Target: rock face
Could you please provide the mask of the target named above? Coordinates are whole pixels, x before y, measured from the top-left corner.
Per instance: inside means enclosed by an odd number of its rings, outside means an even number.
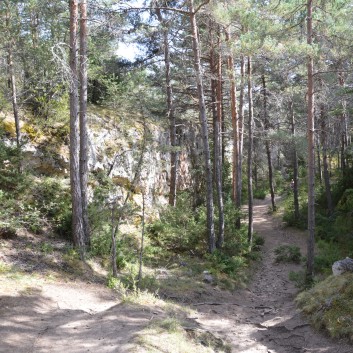
[[[337,276],[343,274],[341,273],[349,272],[353,272],[353,259],[352,259],[348,257],[345,259],[334,262],[334,263],[332,266],[332,271],[334,276]]]
[[[144,130],[143,122],[137,122],[131,126],[126,126],[122,127],[122,124],[114,124],[110,122],[106,124],[102,124],[102,119],[99,115],[90,114],[91,128],[89,132],[89,168],[91,172],[102,172],[106,175],[112,178],[113,182],[126,188],[132,187],[136,194],[140,194],[143,188],[147,204],[151,205],[156,202],[166,202],[164,196],[168,195],[169,189],[170,174],[169,132],[162,129],[148,122]],[[190,185],[189,160],[186,152],[179,152],[179,158],[180,162],[179,166],[178,185],[178,189],[184,189]]]
[[[91,173],[104,175],[111,178],[116,185],[121,185],[122,189],[129,190],[133,189],[134,198],[142,199],[140,191],[144,190],[146,205],[151,205],[156,202],[165,203],[169,192],[170,170],[170,153],[169,130],[160,127],[150,122],[145,123],[137,119],[133,121],[126,121],[121,118],[108,116],[109,111],[95,112],[93,107],[92,111],[88,113],[89,129],[88,137],[89,145],[89,169]],[[22,152],[24,168],[40,175],[69,178],[69,153],[68,126],[62,123],[55,124],[44,132],[33,133],[34,129],[32,125],[22,122],[21,127],[23,138]],[[179,158],[178,189],[183,190],[191,184],[190,170],[190,160],[186,151],[179,151]],[[15,145],[14,135],[12,129],[6,138],[6,144]],[[6,121],[2,119],[12,128],[12,118],[8,117]]]

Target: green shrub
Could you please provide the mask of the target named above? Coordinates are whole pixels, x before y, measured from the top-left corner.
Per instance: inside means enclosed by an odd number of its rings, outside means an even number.
[[[224,273],[234,278],[236,277],[240,270],[244,270],[247,266],[247,262],[245,257],[241,256],[230,256],[216,249],[212,254],[207,254],[206,259],[210,262],[211,268],[217,272]]]
[[[55,231],[61,235],[67,237],[71,237],[71,197],[69,188],[65,186],[59,181],[53,178],[47,177],[40,182],[35,184],[31,189],[31,192],[33,196],[33,204],[35,208],[39,210],[41,214],[52,222]]]
[[[282,245],[280,246],[274,250],[275,255],[275,262],[279,263],[282,262],[287,262],[300,263],[301,259],[302,259],[300,249],[298,246],[290,245]]]
[[[337,215],[334,226],[336,233],[340,235],[344,235],[349,234],[353,235],[353,189],[348,189],[344,191],[344,192],[337,205],[336,210]]]
[[[187,195],[181,195],[178,199],[176,207],[171,207],[167,206],[160,214],[160,219],[152,223],[147,226],[147,232],[152,244],[163,248],[164,250],[176,252],[194,251],[196,253],[204,253],[207,248],[206,237],[206,212],[204,207],[200,207],[194,212],[192,211],[190,199]]]
[[[260,189],[255,189],[253,195],[253,196],[255,199],[259,199],[263,200],[265,199],[267,194],[268,194],[268,190],[263,188],[258,188]]]

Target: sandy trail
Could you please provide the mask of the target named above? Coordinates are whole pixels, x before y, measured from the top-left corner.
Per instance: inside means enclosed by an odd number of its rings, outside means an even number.
[[[294,285],[288,278],[290,271],[298,271],[302,269],[300,265],[290,264],[278,264],[274,262],[274,249],[280,245],[287,244],[299,246],[304,256],[306,252],[306,236],[304,232],[282,226],[281,221],[268,214],[270,201],[267,197],[264,201],[256,200],[254,211],[254,230],[266,240],[263,249],[263,259],[248,288],[232,295],[222,292],[216,292],[211,300],[220,303],[231,303],[227,305],[202,305],[199,309],[201,315],[198,321],[207,329],[216,332],[230,342],[234,352],[251,353],[298,353],[302,352],[349,353],[353,352],[353,347],[341,342],[332,340],[313,330],[295,308],[294,300],[297,290]]]
[[[104,353],[117,353],[134,352],[134,337],[151,321],[151,317],[164,314],[157,308],[148,309],[144,306],[132,306],[120,304],[118,298],[108,289],[102,285],[82,281],[75,283],[56,282],[34,277],[31,285],[20,286],[20,279],[15,281],[3,276],[0,283],[0,353],[81,353],[85,352]],[[341,342],[330,340],[320,333],[314,332],[297,311],[293,302],[297,290],[288,279],[288,272],[300,270],[300,265],[275,264],[273,249],[282,244],[294,244],[299,246],[305,255],[305,233],[281,227],[280,221],[268,214],[269,199],[256,202],[254,210],[254,230],[265,238],[263,258],[248,288],[232,294],[212,287],[189,304],[198,311],[197,318],[194,324],[219,336],[230,344],[234,353],[297,353],[301,352],[324,353],[353,353],[353,347]]]

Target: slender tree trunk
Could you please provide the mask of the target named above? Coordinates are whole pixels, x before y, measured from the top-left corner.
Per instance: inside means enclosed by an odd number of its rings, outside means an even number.
[[[14,119],[15,123],[16,135],[16,145],[19,150],[21,146],[21,136],[19,115],[19,111],[17,97],[17,88],[16,79],[13,60],[13,55],[14,39],[9,37],[7,47],[7,58],[9,87],[11,90],[11,97]],[[6,2],[7,9],[5,17],[6,27],[9,36],[11,36],[10,20],[11,18],[10,6],[8,2]],[[19,169],[21,170],[21,165]]]
[[[314,112],[314,64],[312,55],[309,55],[307,59],[307,77],[308,81],[307,102],[307,125],[308,147],[308,235],[307,258],[307,280],[312,282],[314,274],[314,255],[315,233],[315,135]],[[312,38],[313,34],[312,25],[312,0],[307,0],[307,44],[312,47]]]
[[[248,176],[248,238],[249,246],[252,247],[253,235],[253,175],[252,171],[253,165],[253,127],[254,123],[253,112],[252,84],[252,68],[251,57],[249,56],[247,61],[248,61],[247,71],[248,75],[248,104],[249,108],[248,133],[248,172],[247,170]]]
[[[232,168],[232,198],[236,207],[238,208],[240,207],[239,190],[239,179],[238,181],[239,173],[239,119],[237,110],[236,97],[236,88],[234,68],[234,61],[233,56],[230,52],[227,58],[227,62],[230,84],[230,97],[231,111],[233,143]],[[227,44],[230,44],[230,35],[228,30],[225,31]]]
[[[267,100],[267,92],[265,75],[263,73],[262,77],[263,91],[263,106],[264,122],[264,126],[266,135],[265,140],[265,144],[267,157],[268,165],[269,185],[271,197],[272,209],[274,211],[276,211],[275,197],[274,187],[273,176],[273,171],[271,153],[270,141],[269,140],[268,131],[270,126],[268,117]]]
[[[70,91],[70,176],[71,186],[72,208],[72,231],[74,243],[79,249],[81,259],[83,260],[85,255],[85,242],[82,212],[82,197],[80,180],[79,159],[79,114],[78,109],[79,105],[78,92],[77,52],[77,33],[78,7],[77,0],[70,0],[70,70],[71,74]]]
[[[139,269],[137,281],[139,288],[140,288],[142,277],[143,256],[144,248],[145,227],[145,195],[143,191],[142,194],[142,222],[141,237],[141,241],[139,257]]]
[[[299,209],[298,184],[299,179],[298,176],[298,158],[295,139],[296,137],[295,120],[294,111],[293,100],[291,100],[289,104],[289,108],[291,119],[291,129],[293,140],[293,176],[294,186],[293,190],[294,206],[294,216],[296,221],[300,220],[299,219]]]
[[[321,154],[320,137],[318,136],[316,136],[316,148],[317,158],[317,173],[319,180],[320,186],[322,183],[322,173],[321,158]]]
[[[178,144],[177,139],[176,124],[176,120],[174,112],[173,91],[171,77],[171,61],[170,57],[169,36],[168,30],[167,23],[163,18],[160,9],[156,7],[156,13],[159,21],[163,28],[163,40],[164,52],[165,74],[165,79],[167,99],[167,117],[169,122],[170,138],[171,149],[170,156],[170,177],[169,200],[169,205],[175,207],[176,203],[176,199],[178,178],[179,154],[176,150]]]
[[[237,199],[240,209],[242,201],[242,186],[243,188],[242,177],[243,160],[242,158],[243,154],[244,136],[244,97],[245,75],[245,61],[243,56],[241,56],[240,63],[240,94],[239,98],[238,129],[239,133],[238,134],[238,152],[239,156],[238,157],[237,180]],[[240,230],[241,224],[241,218],[237,216],[236,223],[236,228]]]
[[[328,167],[327,144],[327,135],[326,122],[325,109],[324,104],[321,104],[320,107],[321,132],[321,140],[323,159],[323,167],[324,181],[326,197],[327,202],[328,216],[332,217],[334,211],[331,192],[330,179]]]
[[[208,244],[208,249],[211,254],[215,249],[214,217],[213,192],[213,181],[211,168],[210,151],[208,137],[208,131],[206,111],[204,92],[200,53],[200,49],[198,35],[198,31],[193,0],[190,0],[190,20],[192,32],[192,36],[194,59],[194,63],[196,76],[199,105],[199,115],[201,126],[201,131],[203,143],[203,149],[205,161],[206,187],[207,222]]]
[[[9,80],[11,88],[11,96],[13,112],[15,124],[16,134],[16,144],[18,149],[20,149],[21,145],[21,133],[20,128],[19,111],[17,99],[17,88],[16,79],[14,71],[13,58],[12,45],[10,44],[8,48],[8,62]]]
[[[82,201],[82,214],[85,246],[89,248],[90,242],[90,234],[88,214],[88,197],[87,193],[88,177],[88,138],[87,115],[87,64],[88,60],[87,55],[87,0],[81,0],[80,5],[80,12],[81,16],[80,21],[80,71],[79,75],[80,83],[80,110],[79,114],[80,120],[80,177]]]
[[[115,224],[116,203],[114,203],[112,207],[112,214],[111,218],[112,230],[111,236],[112,244],[111,252],[112,268],[112,272],[113,277],[117,278],[118,274],[117,261],[117,253],[116,240],[116,236],[118,232],[119,223]]]
[[[340,144],[341,158],[340,157],[341,163],[341,170],[344,172],[347,166],[345,152],[348,145],[347,128],[347,123],[346,106],[346,102],[344,99],[341,104],[342,106],[342,112],[340,121],[341,125],[341,140]],[[342,88],[344,87],[345,83],[344,77],[342,72],[341,71],[338,75],[338,77],[339,83]]]
[[[224,205],[223,200],[222,165],[223,165],[222,160],[222,117],[222,56],[220,38],[221,33],[218,30],[218,35],[217,44],[218,48],[217,63],[217,84],[216,88],[217,106],[217,117],[214,128],[215,142],[214,151],[215,149],[215,174],[217,195],[219,232],[216,245],[219,250],[222,246],[224,241]]]

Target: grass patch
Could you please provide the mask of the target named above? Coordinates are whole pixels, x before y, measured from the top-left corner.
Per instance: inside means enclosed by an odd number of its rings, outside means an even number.
[[[278,263],[295,263],[299,264],[300,263],[302,258],[301,254],[300,249],[298,246],[292,245],[281,245],[274,250],[275,256],[275,262]]]
[[[173,317],[169,317],[163,319],[155,320],[144,330],[137,336],[136,342],[138,346],[137,353],[148,352],[182,353],[230,353],[231,351],[230,347],[221,340],[208,331],[201,330],[195,327],[189,327],[186,322],[179,318]]]
[[[314,327],[318,329],[323,329],[327,331],[331,337],[338,338],[347,338],[353,343],[353,273],[346,273],[339,276],[331,276],[321,282],[311,289],[298,295],[297,302],[299,307],[309,318]]]

